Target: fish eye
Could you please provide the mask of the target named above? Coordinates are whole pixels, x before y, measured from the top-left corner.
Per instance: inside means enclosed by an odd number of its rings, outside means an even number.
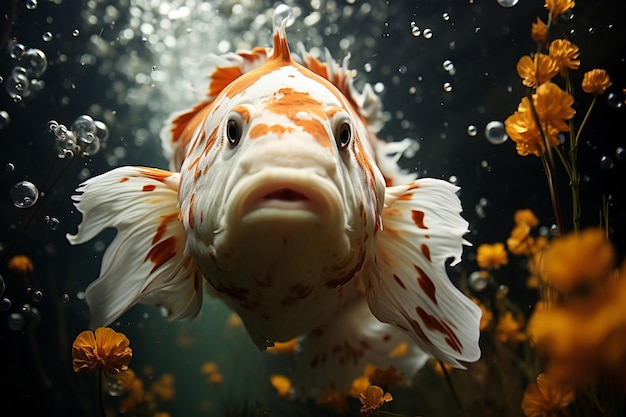
[[[335,134],[335,138],[337,145],[339,149],[345,149],[349,144],[352,138],[352,129],[351,124],[346,120],[342,120],[339,124]]]
[[[242,121],[240,116],[234,111],[229,117],[226,127],[226,134],[230,147],[232,148],[236,147],[239,143],[242,136]]]

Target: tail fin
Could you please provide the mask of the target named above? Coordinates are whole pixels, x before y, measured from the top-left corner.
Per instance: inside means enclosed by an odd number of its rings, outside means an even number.
[[[366,283],[368,302],[374,315],[384,322],[391,324],[411,335],[423,350],[441,360],[459,368],[463,368],[462,362],[474,362],[481,356],[478,344],[481,309],[453,285],[446,273],[446,262],[452,257],[452,265],[460,262],[462,244],[466,243],[462,237],[467,231],[468,223],[460,216],[461,204],[455,193],[458,188],[442,180],[422,179],[400,186],[386,188],[383,228],[377,243],[376,262],[369,265]]]
[[[104,254],[99,278],[89,285],[86,291],[86,298],[91,314],[91,327],[107,326],[138,302],[166,307],[171,320],[175,320],[198,315],[202,300],[202,276],[190,256],[184,254],[185,232],[178,218],[177,197],[180,175],[157,169],[137,167],[121,167],[90,179],[80,185],[77,191],[81,193],[72,197],[76,207],[84,217],[75,235],[67,235],[68,241],[74,245],[89,241],[106,228],[117,228],[117,234]]]

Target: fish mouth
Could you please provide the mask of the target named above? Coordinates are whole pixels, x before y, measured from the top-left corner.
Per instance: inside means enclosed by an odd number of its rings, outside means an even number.
[[[334,183],[328,179],[317,174],[296,169],[275,169],[265,170],[240,180],[232,193],[229,214],[235,218],[229,219],[244,225],[248,225],[260,222],[287,223],[305,223],[314,224],[321,227],[334,225],[342,219],[341,211],[342,203],[341,197]]]

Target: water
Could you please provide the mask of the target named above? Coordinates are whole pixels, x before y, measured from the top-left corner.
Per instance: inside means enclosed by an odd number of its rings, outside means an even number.
[[[202,94],[194,88],[202,83],[204,55],[271,45],[272,1],[102,1],[3,1],[0,16],[15,2],[15,22],[0,41],[0,159],[1,171],[0,280],[0,376],[6,383],[0,395],[5,408],[14,404],[23,415],[98,415],[97,376],[72,370],[71,343],[90,325],[84,290],[99,274],[103,253],[115,234],[109,229],[85,245],[69,246],[64,234],[75,233],[80,217],[70,200],[81,181],[124,164],[168,168],[169,161],[163,156],[159,135],[170,113],[194,105]],[[462,262],[449,270],[452,282],[485,304],[494,319],[483,333],[483,359],[465,371],[449,371],[464,408],[481,416],[498,415],[523,416],[520,406],[526,384],[536,376],[522,373],[509,358],[525,350],[499,341],[496,326],[511,302],[528,321],[538,298],[538,290],[528,286],[527,256],[509,253],[508,264],[481,274],[475,257],[480,243],[506,242],[514,226],[514,211],[529,207],[541,222],[532,232],[537,239],[556,222],[542,165],[536,156],[518,156],[511,136],[507,140],[499,123],[496,135],[482,134],[491,121],[504,122],[516,109],[525,91],[514,67],[521,56],[535,51],[529,28],[539,15],[546,21],[542,5],[530,2],[501,1],[471,2],[352,0],[344,1],[293,1],[287,36],[293,52],[298,42],[323,59],[326,47],[339,61],[349,52],[358,90],[368,81],[382,98],[386,122],[379,135],[390,142],[413,137],[416,145],[398,163],[421,177],[446,178],[458,185],[469,229]],[[292,376],[294,356],[259,352],[240,323],[220,301],[207,298],[198,319],[169,323],[159,308],[137,305],[109,326],[128,337],[134,354],[130,365],[147,390],[155,389],[150,410],[166,411],[173,416],[335,416],[331,408],[280,396],[269,381],[272,375]],[[615,49],[625,34],[623,1],[604,1],[593,16],[585,16],[583,7],[558,22],[580,48],[583,68],[572,77],[579,83],[585,70],[602,67],[609,71],[613,85],[598,101],[580,137],[579,165],[581,173],[582,225],[597,225],[604,195],[609,215],[610,231],[620,261],[625,253],[624,134],[616,134],[624,117],[624,72]],[[415,377],[412,386],[390,387],[392,411],[400,415],[451,416],[460,414],[445,379],[429,361]],[[572,229],[568,182],[565,171],[558,168],[555,177],[566,229]],[[103,398],[108,416],[118,416],[125,394],[113,383]],[[32,272],[8,266],[14,255],[27,255],[33,263]],[[577,97],[575,122],[580,124],[591,98],[583,94]],[[359,416],[360,400],[346,395],[346,416]]]

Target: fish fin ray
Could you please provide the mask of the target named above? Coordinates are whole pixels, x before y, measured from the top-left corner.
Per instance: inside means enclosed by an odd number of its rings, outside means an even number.
[[[178,219],[177,194],[180,174],[151,168],[135,167],[121,167],[90,179],[81,184],[72,198],[78,211],[82,213],[83,218],[75,235],[67,235],[68,241],[74,245],[84,243],[92,239],[106,228],[115,228],[118,232],[104,253],[99,278],[90,284],[85,292],[91,315],[91,327],[107,326],[137,303],[165,306],[171,320],[195,316],[199,311],[202,300],[202,278],[194,261],[184,253],[185,233],[182,223]]]
[[[467,232],[468,223],[460,216],[461,208],[460,201],[456,195],[457,187],[445,181],[427,178],[414,181],[405,185],[386,188],[383,228],[377,243],[375,264],[369,266],[365,285],[370,308],[376,317],[409,333],[423,350],[441,360],[459,368],[464,368],[463,362],[474,362],[480,358],[479,335],[480,309],[451,282],[446,272],[446,264],[451,257],[451,265],[460,262],[463,244],[467,243],[462,236]]]
[[[426,361],[428,357],[407,334],[375,318],[370,311],[366,301],[362,299],[351,304],[331,323],[316,329],[301,340],[296,360],[293,380],[296,393],[302,396],[318,395],[327,390],[346,392],[350,387],[354,379],[363,375],[366,365],[372,365],[383,370],[393,365],[405,380],[410,380]],[[406,346],[400,354],[396,353],[401,345]]]

